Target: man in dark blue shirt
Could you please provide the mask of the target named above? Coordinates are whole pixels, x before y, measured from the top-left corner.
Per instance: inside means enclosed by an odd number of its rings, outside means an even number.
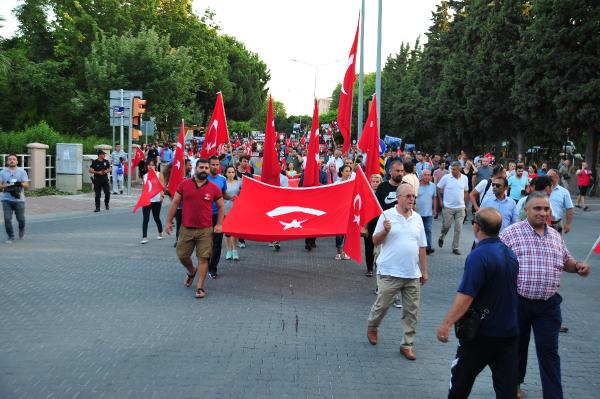
[[[475,338],[469,341],[460,340],[455,360],[452,364],[449,398],[467,398],[478,374],[488,365],[491,369],[497,398],[516,398],[518,385],[518,340],[517,291],[518,262],[515,254],[501,242],[498,236],[502,222],[502,216],[494,208],[483,208],[474,215],[473,228],[479,244],[467,257],[463,275],[454,303],[437,330],[437,338],[442,342],[447,342],[451,326],[459,320],[470,307],[482,317]]]

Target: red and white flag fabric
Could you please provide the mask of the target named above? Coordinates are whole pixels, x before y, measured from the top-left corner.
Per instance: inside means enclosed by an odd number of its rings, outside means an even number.
[[[134,213],[140,208],[145,206],[150,205],[152,196],[153,197],[164,190],[164,187],[161,183],[155,171],[151,169],[149,169],[147,174],[147,178],[145,183],[140,197],[134,208],[133,213]]]
[[[317,101],[315,98],[314,103],[314,109],[307,156],[306,161],[306,166],[304,170],[303,183],[303,187],[308,187],[317,186],[320,184],[319,179],[320,172],[319,163],[319,129],[318,108]]]
[[[181,120],[180,130],[173,161],[169,179],[168,190],[172,198],[174,197],[176,191],[184,176],[184,140],[185,132],[184,119]]]
[[[599,236],[594,245],[593,250],[596,254],[600,255],[600,236]]]
[[[366,155],[366,162],[365,167],[366,175],[370,177],[374,174],[379,174],[380,170],[379,164],[380,152],[379,138],[377,114],[377,108],[376,99],[374,96],[371,106],[358,146]]]
[[[352,196],[352,201],[347,224],[347,229],[344,248],[344,252],[358,263],[362,264],[361,243],[360,233],[364,225],[374,218],[380,215],[383,211],[372,190],[366,177],[361,168],[356,168],[356,177],[354,180],[354,190]]]
[[[355,36],[346,64],[346,68],[343,82],[341,86],[337,120],[339,129],[343,138],[342,154],[346,154],[350,147],[350,133],[353,97],[353,87],[356,76],[355,75],[355,70],[357,54],[357,48],[359,29],[359,24],[357,24]]]
[[[279,175],[281,171],[279,167],[279,161],[276,146],[276,134],[274,125],[274,121],[272,105],[272,98],[269,96],[269,101],[266,125],[264,146],[263,153],[263,163],[261,179],[264,183],[276,186],[280,186],[280,179]]]
[[[201,150],[200,157],[206,159],[213,155],[217,155],[218,148],[225,143],[229,142],[229,138],[223,100],[221,92],[218,92],[212,116],[209,122]]]
[[[137,167],[142,160],[144,160],[145,156],[144,152],[143,152],[139,146],[136,146],[136,151],[133,159],[132,160],[132,167],[133,169]]]
[[[279,241],[311,237],[319,237],[341,235],[346,234],[350,202],[354,187],[354,180],[338,184],[306,188],[287,188],[271,186],[244,176],[242,183],[243,188],[223,223],[223,232],[229,235],[262,242]],[[335,201],[330,198],[340,199]]]

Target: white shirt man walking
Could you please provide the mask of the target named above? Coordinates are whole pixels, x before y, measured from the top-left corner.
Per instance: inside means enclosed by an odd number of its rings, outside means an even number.
[[[466,176],[460,173],[460,164],[456,161],[451,164],[451,174],[444,175],[437,185],[438,190],[438,199],[441,209],[442,207],[443,224],[438,242],[439,247],[442,248],[444,243],[444,239],[454,220],[454,234],[452,246],[452,252],[460,256],[459,245],[463,222],[466,215],[466,205],[468,202],[468,181]]]
[[[420,298],[420,286],[428,281],[426,253],[427,242],[422,220],[419,214],[413,210],[416,198],[414,190],[410,184],[400,184],[397,190],[397,205],[385,211],[380,217],[374,232],[373,241],[375,245],[381,245],[381,251],[377,261],[377,272],[378,294],[377,298],[371,309],[368,319],[367,338],[372,345],[376,345],[378,338],[378,328],[388,309],[392,305],[397,294],[402,294],[403,310],[403,316],[401,322],[404,334],[401,342],[400,353],[409,360],[415,360],[416,356],[413,349]]]

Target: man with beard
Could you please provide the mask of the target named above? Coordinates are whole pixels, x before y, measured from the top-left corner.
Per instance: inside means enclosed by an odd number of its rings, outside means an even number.
[[[206,277],[208,270],[208,261],[211,255],[213,232],[217,234],[222,233],[222,223],[224,215],[224,202],[221,190],[215,185],[208,181],[209,162],[204,159],[199,159],[196,165],[194,178],[185,180],[179,185],[168,212],[166,231],[171,235],[173,228],[173,220],[178,206],[182,201],[182,224],[176,248],[177,255],[181,263],[187,270],[187,274],[183,284],[187,287],[191,286],[198,270],[201,272],[197,282],[195,296],[197,298],[204,298],[206,294],[204,287]],[[216,224],[213,229],[213,201],[218,209]],[[195,248],[198,259],[198,268],[194,267],[191,256]]]

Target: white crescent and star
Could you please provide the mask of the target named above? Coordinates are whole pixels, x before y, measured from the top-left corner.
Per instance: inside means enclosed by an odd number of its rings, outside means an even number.
[[[302,228],[302,225],[300,225],[308,220],[304,220],[298,221],[297,219],[293,219],[292,221],[288,223],[281,221],[278,222],[283,226],[284,226],[283,231],[287,230],[291,228]]]
[[[346,68],[346,72],[347,72],[349,68],[353,65],[354,61],[354,54],[351,54],[348,59],[347,61]],[[342,83],[342,85],[341,90],[344,95],[348,95]]]
[[[353,204],[354,210],[359,212],[359,214],[354,214],[354,218],[353,222],[360,226],[360,222],[361,220],[360,215],[360,211],[362,207],[362,200],[360,196],[360,194],[357,194],[354,199]]]
[[[215,131],[213,143],[207,143],[206,148],[206,152],[208,152],[212,150],[212,149],[216,147],[217,134],[218,130],[218,120],[214,120],[209,129],[205,137],[208,138],[214,128]]]

